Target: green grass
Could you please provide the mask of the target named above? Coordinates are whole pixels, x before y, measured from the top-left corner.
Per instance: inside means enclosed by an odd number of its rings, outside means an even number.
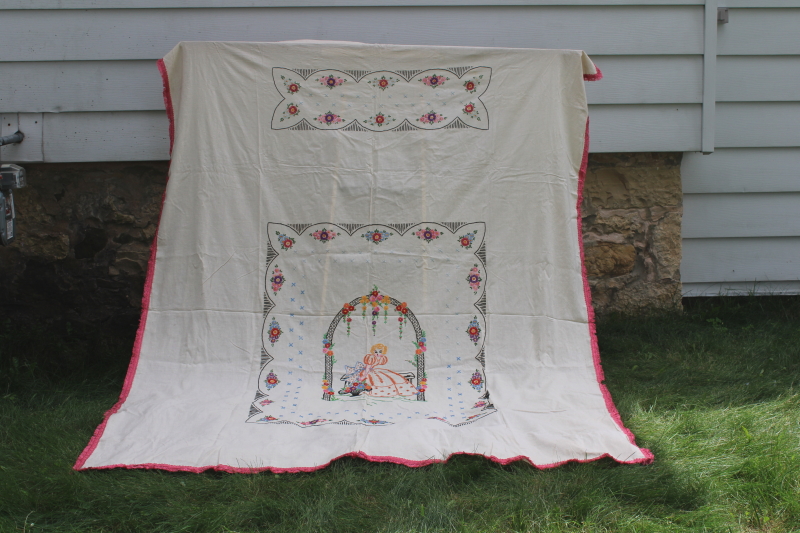
[[[504,467],[478,457],[458,456],[445,463],[417,469],[347,458],[315,473],[241,475],[123,470],[73,472],[71,466],[119,392],[133,335],[111,337],[90,332],[14,331],[0,327],[0,531],[219,532],[265,531],[347,533],[354,532],[693,531],[791,531],[800,529],[800,298],[773,297],[691,300],[683,316],[611,317],[599,323],[599,336],[608,385],[625,422],[636,434],[640,445],[651,448],[657,459],[651,466],[620,465],[608,460],[541,471],[521,462]]]

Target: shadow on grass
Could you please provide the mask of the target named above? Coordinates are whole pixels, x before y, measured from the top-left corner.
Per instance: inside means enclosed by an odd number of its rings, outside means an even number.
[[[66,531],[293,531],[464,531],[609,531],[788,530],[800,526],[797,495],[800,466],[796,450],[800,396],[793,389],[800,367],[800,301],[797,297],[687,301],[684,315],[605,318],[597,325],[607,382],[626,424],[637,434],[638,443],[653,450],[657,461],[651,466],[620,465],[608,459],[541,471],[521,462],[503,466],[477,456],[453,456],[447,463],[416,468],[344,457],[321,471],[304,474],[233,475],[216,472],[200,474],[126,470],[72,472],[71,466],[99,421],[118,396],[133,336],[105,337],[92,332],[30,333],[2,331],[0,373],[0,529]]]

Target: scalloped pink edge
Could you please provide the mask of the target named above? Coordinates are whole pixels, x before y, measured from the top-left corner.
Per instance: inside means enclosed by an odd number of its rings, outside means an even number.
[[[597,73],[593,75],[589,74],[584,74],[583,77],[584,81],[598,81],[602,79],[603,79],[603,75],[600,69],[600,68],[595,65],[596,72]]]
[[[358,451],[342,454],[321,465],[306,467],[285,468],[275,467],[244,468],[225,465],[211,465],[198,467],[152,463],[136,464],[120,464],[92,467],[83,467],[86,461],[96,448],[110,418],[124,403],[130,391],[138,364],[148,312],[156,258],[158,229],[152,243],[142,304],[142,313],[130,363],[119,400],[105,415],[102,422],[95,431],[90,441],[73,466],[74,470],[95,470],[119,468],[134,469],[158,469],[167,471],[200,473],[209,470],[231,473],[257,473],[267,471],[275,473],[296,473],[316,471],[328,467],[333,461],[346,457],[357,457],[372,462],[389,462],[411,467],[421,467],[437,463],[444,463],[456,455],[482,456],[494,462],[504,465],[523,459],[538,469],[554,468],[571,462],[586,463],[608,458],[623,464],[651,464],[655,458],[649,449],[639,448],[646,457],[627,461],[617,459],[606,453],[591,459],[572,459],[538,466],[528,456],[521,455],[504,459],[493,456],[463,452],[456,452],[443,459],[413,460],[390,456],[374,456]],[[578,239],[581,259],[584,294],[588,314],[593,360],[597,381],[609,413],[634,446],[636,446],[634,434],[625,427],[609,391],[603,383],[604,378],[596,335],[595,316],[591,301],[591,293],[584,260],[584,249],[582,235],[581,207],[585,177],[588,165],[589,141],[589,122],[587,117],[583,155],[579,174],[577,212]],[[169,119],[170,155],[174,141],[174,116],[168,76],[164,63],[161,58],[157,63],[163,81],[165,105]],[[597,74],[592,76],[583,75],[585,80],[594,81],[602,79],[602,73],[597,68]],[[165,194],[162,198],[162,211],[165,198]]]

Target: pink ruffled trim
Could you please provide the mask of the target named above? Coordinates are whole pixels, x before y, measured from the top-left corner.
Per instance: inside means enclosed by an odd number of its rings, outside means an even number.
[[[593,75],[589,74],[584,74],[583,77],[584,81],[598,81],[602,79],[603,75],[600,69],[596,66],[595,65],[596,72],[597,73]]]
[[[601,364],[599,348],[596,334],[595,315],[591,301],[591,292],[586,269],[582,233],[582,227],[581,206],[583,198],[583,190],[588,163],[589,145],[589,120],[587,117],[585,136],[584,151],[579,175],[577,209],[578,242],[579,243],[584,293],[588,316],[593,360],[597,381],[609,413],[622,431],[626,434],[632,445],[636,446],[635,437],[631,431],[625,427],[609,391],[603,382],[605,378]],[[638,448],[644,453],[645,457],[632,462],[648,464],[653,463],[654,457],[650,449]],[[598,75],[602,75],[598,68]]]
[[[142,342],[147,319],[152,288],[156,259],[158,235],[158,225],[151,244],[151,250],[142,301],[142,311],[133,349],[131,361],[129,365],[119,399],[115,405],[105,413],[103,421],[96,429],[86,448],[79,456],[73,468],[75,470],[82,470],[86,461],[95,450],[106,428],[109,418],[119,410],[126,400],[131,389],[139,360]],[[160,59],[157,64],[162,77],[164,88],[163,94],[169,121],[170,145],[170,155],[174,139],[174,116],[168,77],[164,62]],[[162,212],[166,194],[166,190],[162,196],[161,208]]]
[[[346,457],[355,457],[374,462],[389,462],[412,467],[421,467],[436,463],[443,463],[456,455],[482,456],[494,462],[505,465],[522,459],[539,469],[554,468],[571,462],[586,463],[609,457],[622,464],[651,464],[654,458],[650,450],[640,448],[645,457],[628,461],[616,459],[607,453],[591,459],[573,459],[542,465],[535,464],[529,457],[522,455],[504,459],[489,455],[460,452],[451,454],[445,459],[433,459],[418,461],[390,456],[372,456],[360,451],[342,454],[321,465],[309,467],[283,468],[275,467],[243,468],[226,465],[212,465],[197,467],[153,463],[135,464],[119,464],[95,467],[83,467],[86,461],[96,448],[111,415],[117,412],[128,396],[138,364],[147,317],[154,273],[158,234],[157,229],[152,245],[142,305],[142,313],[131,360],[119,400],[105,415],[103,421],[95,431],[86,449],[82,452],[73,468],[77,470],[122,468],[131,469],[155,469],[199,473],[210,470],[232,473],[257,473],[267,471],[275,473],[296,473],[316,471],[328,467],[331,462]],[[579,174],[577,212],[578,233],[585,301],[587,306],[593,359],[597,380],[609,413],[634,446],[636,445],[633,433],[624,426],[608,390],[603,383],[604,376],[600,362],[599,348],[597,343],[594,312],[591,303],[591,295],[584,260],[581,217],[582,194],[588,163],[589,137],[589,123],[587,118],[583,155]],[[170,123],[170,154],[174,137],[174,117],[168,77],[163,60],[158,60],[158,66],[163,78],[165,103]],[[598,69],[597,79],[603,76]]]

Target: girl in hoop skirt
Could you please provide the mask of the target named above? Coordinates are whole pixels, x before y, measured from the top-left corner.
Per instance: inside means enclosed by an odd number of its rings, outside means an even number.
[[[371,390],[367,392],[370,396],[377,397],[411,396],[415,396],[418,392],[414,385],[399,373],[389,370],[377,367],[384,365],[388,362],[388,358],[386,354],[388,350],[387,346],[383,344],[377,344],[371,347],[371,353],[364,356],[363,362],[365,366],[360,375],[360,380],[371,386]]]

